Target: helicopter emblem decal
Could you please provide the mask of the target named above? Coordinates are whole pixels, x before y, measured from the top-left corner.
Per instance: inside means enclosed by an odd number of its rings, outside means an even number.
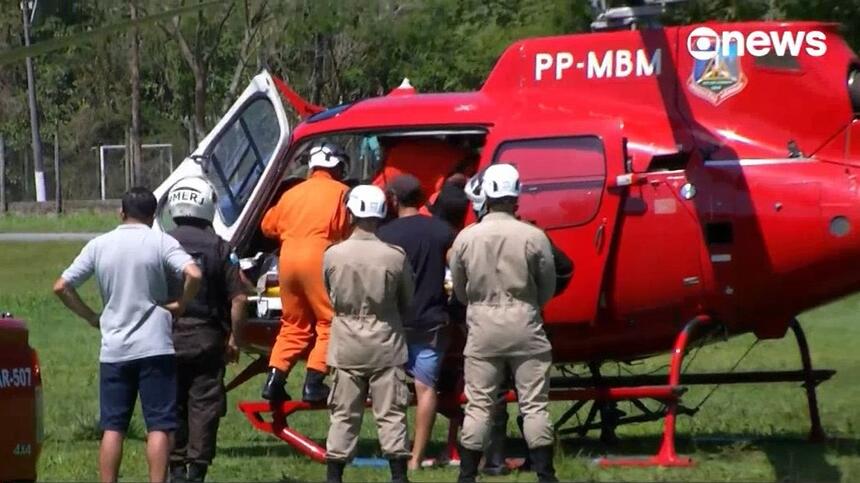
[[[748,80],[742,69],[741,63],[738,54],[738,42],[731,42],[723,50],[717,42],[713,46],[716,55],[708,59],[695,59],[691,76],[688,82],[688,86],[691,92],[697,96],[708,101],[717,106],[729,98],[738,94],[746,87]]]

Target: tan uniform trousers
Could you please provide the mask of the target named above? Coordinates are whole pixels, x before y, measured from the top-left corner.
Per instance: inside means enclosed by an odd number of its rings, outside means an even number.
[[[406,381],[405,371],[400,367],[389,367],[385,368],[349,369],[332,368],[333,372],[332,386],[329,401],[331,411],[330,426],[327,439],[327,460],[349,462],[355,454],[367,397],[369,389],[380,444],[383,456],[389,459],[405,459],[411,457],[407,429],[407,411],[411,396]]]
[[[549,390],[549,370],[551,366],[551,352],[537,355],[484,358],[466,357],[464,366],[465,390],[467,401],[461,439],[462,446],[469,450],[482,451],[487,448],[493,412],[497,405],[498,394],[505,380],[506,370],[508,366],[513,375],[518,396],[520,411],[524,418],[523,433],[529,448],[538,448],[553,445],[553,429],[548,410]]]

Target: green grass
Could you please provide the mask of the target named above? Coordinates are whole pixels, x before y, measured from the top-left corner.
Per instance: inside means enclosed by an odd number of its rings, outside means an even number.
[[[107,231],[116,226],[119,222],[118,214],[92,211],[79,211],[60,215],[52,214],[32,214],[26,215],[10,214],[0,215],[0,233],[29,232],[42,233],[65,232],[94,232],[98,233]]]
[[[698,464],[693,469],[601,469],[591,465],[592,458],[605,454],[650,454],[657,450],[661,427],[658,422],[621,427],[621,444],[609,450],[592,441],[565,440],[560,446],[556,465],[563,480],[596,481],[772,481],[779,480],[854,481],[860,479],[860,384],[860,359],[855,351],[860,344],[860,297],[853,297],[802,315],[816,367],[838,369],[838,374],[820,387],[819,396],[824,426],[832,440],[826,445],[807,444],[808,419],[804,392],[795,384],[750,385],[720,388],[694,418],[680,417],[678,432],[679,451],[693,456]],[[46,443],[38,466],[41,480],[93,480],[97,478],[97,375],[98,333],[67,313],[50,293],[51,283],[76,253],[82,244],[42,244],[0,244],[0,261],[4,276],[0,278],[0,310],[9,310],[30,322],[32,346],[38,348],[44,371],[46,427]],[[254,431],[234,407],[238,400],[258,398],[259,377],[229,395],[229,411],[221,425],[219,454],[210,473],[212,481],[294,480],[323,480],[324,466],[312,463],[272,437]],[[759,343],[738,369],[798,369],[798,353],[790,335],[786,339]],[[691,368],[700,371],[729,369],[752,342],[752,337],[743,337],[702,349]],[[146,478],[142,422],[137,414],[134,421],[123,462],[122,479],[128,482]],[[328,426],[326,413],[297,414],[289,422],[317,440],[323,440]],[[387,470],[349,467],[345,477],[351,481],[386,481]],[[372,419],[368,413],[362,433],[361,456],[377,455]],[[426,470],[411,476],[414,481],[451,481],[457,477],[455,469]],[[694,407],[711,389],[698,386],[685,395],[684,404]],[[440,418],[436,425],[433,451],[442,449],[447,421]],[[526,473],[489,481],[534,481],[534,475]],[[296,371],[291,379],[291,392],[296,395],[302,371]],[[91,302],[97,298],[92,282],[85,287],[84,294]],[[555,403],[552,411],[558,416],[566,406]],[[668,359],[664,354],[653,363],[663,363]]]

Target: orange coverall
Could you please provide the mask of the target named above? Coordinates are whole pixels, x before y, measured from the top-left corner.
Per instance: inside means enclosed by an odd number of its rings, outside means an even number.
[[[325,373],[327,369],[326,360],[332,314],[332,307],[323,281],[322,266],[324,251],[332,244],[347,237],[349,229],[347,210],[343,200],[348,187],[335,179],[326,171],[315,170],[309,178],[284,193],[276,205],[269,209],[262,222],[261,228],[266,237],[279,239],[281,243],[279,262],[279,288],[283,309],[282,324],[271,353],[269,365],[287,373],[312,342],[316,332],[316,340],[308,356],[307,368]]]

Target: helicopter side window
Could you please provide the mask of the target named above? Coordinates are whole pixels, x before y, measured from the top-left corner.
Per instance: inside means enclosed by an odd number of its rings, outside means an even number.
[[[520,174],[522,188],[519,204],[519,215],[545,229],[549,229],[578,226],[590,222],[598,211],[606,176],[605,156],[601,139],[591,136],[539,139],[506,142],[501,145],[495,156],[494,163],[508,163],[516,166]]]
[[[217,142],[209,155],[208,175],[215,187],[218,197],[218,208],[225,224],[229,226],[235,222],[251,195],[274,152],[280,135],[280,130],[276,112],[270,101],[264,97],[250,103],[231,124]]]

